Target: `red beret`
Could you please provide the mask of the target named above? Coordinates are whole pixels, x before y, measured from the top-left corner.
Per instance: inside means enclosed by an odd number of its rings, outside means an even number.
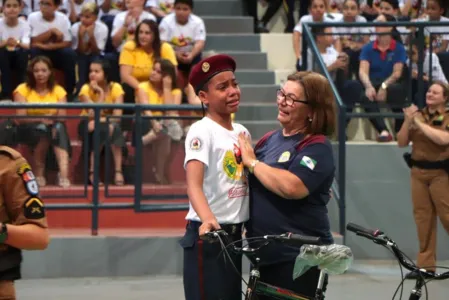
[[[235,60],[232,57],[222,54],[211,56],[202,60],[194,66],[191,70],[189,78],[189,82],[193,87],[196,92],[201,88],[214,76],[222,72],[226,71],[230,71],[234,72],[236,68]]]

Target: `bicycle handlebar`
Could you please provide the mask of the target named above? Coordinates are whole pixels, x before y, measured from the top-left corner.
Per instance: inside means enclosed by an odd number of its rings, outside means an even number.
[[[425,277],[429,279],[436,280],[444,280],[449,278],[449,271],[441,274],[436,274],[427,272],[423,269],[421,269],[412,264],[407,261],[399,248],[395,242],[378,229],[367,229],[362,226],[352,223],[348,223],[346,227],[347,230],[355,233],[356,235],[364,237],[376,243],[387,247],[391,249],[396,258],[402,266],[410,271],[414,271],[420,273]]]
[[[307,236],[298,234],[288,233],[277,235],[266,235],[260,238],[265,239],[268,243],[274,241],[285,243],[292,246],[299,247],[306,244],[309,245],[320,245],[321,241],[320,237]],[[205,235],[205,239],[211,240],[215,240],[219,237],[222,239],[226,246],[231,243],[228,238],[228,234],[223,230],[217,230],[215,231],[207,232]],[[234,251],[241,252],[246,250],[239,248],[234,245],[233,247]],[[257,250],[264,246],[264,245],[255,250],[253,249],[247,249],[248,252],[258,251]]]

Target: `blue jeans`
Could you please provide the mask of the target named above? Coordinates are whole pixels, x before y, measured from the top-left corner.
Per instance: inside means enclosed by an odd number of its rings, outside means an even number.
[[[12,92],[16,89],[17,85],[25,81],[26,77],[26,71],[28,63],[28,59],[29,51],[24,49],[18,49],[15,51],[9,51],[4,48],[0,48],[0,65],[1,79],[2,93],[1,93],[3,97],[12,98]],[[15,79],[13,76],[14,73]]]

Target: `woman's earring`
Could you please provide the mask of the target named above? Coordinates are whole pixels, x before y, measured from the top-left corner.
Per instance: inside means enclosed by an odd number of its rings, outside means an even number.
[[[309,116],[308,120],[310,123],[314,120],[310,117]]]

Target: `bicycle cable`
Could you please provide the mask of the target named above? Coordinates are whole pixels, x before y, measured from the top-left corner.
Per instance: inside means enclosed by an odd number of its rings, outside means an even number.
[[[401,275],[402,279],[398,286],[394,295],[392,299],[393,300],[396,295],[400,287],[401,289],[401,295],[400,300],[402,299],[402,294],[403,286],[406,279],[407,281],[407,276],[403,277],[402,264],[401,266]],[[418,268],[417,266],[411,258],[407,256],[404,252],[399,249],[397,249],[398,252],[408,260],[408,261],[413,267]],[[426,300],[428,300],[428,291],[427,287],[426,282],[423,275],[419,272],[418,273],[418,274],[421,278],[424,284],[423,284],[426,294]],[[391,249],[387,247],[388,249],[392,251]]]
[[[221,238],[221,237],[218,233],[217,237],[220,243],[222,250],[226,255],[230,262],[233,268],[237,275],[241,277],[241,279],[245,284],[247,288],[248,286],[248,284],[238,270],[228,252],[226,249],[226,246]],[[246,296],[244,292],[242,290],[241,292],[243,296]],[[225,262],[226,264],[226,259]]]
[[[405,279],[404,276],[403,268],[400,262],[396,258],[397,263],[398,263],[401,274],[401,282],[396,289],[394,294],[392,300],[394,300],[400,288],[400,298],[398,299],[402,300],[403,292],[404,288],[403,283]],[[388,250],[394,255],[394,252],[390,248],[385,245],[382,245]]]
[[[221,251],[218,256],[220,256],[224,250],[228,248],[229,247],[233,246],[238,243],[241,242],[246,242],[250,241],[253,242],[259,240],[266,240],[262,237],[252,237],[248,238],[245,238],[234,241],[230,243],[223,249]],[[248,246],[251,243],[247,243]],[[242,247],[243,249],[243,244]]]

